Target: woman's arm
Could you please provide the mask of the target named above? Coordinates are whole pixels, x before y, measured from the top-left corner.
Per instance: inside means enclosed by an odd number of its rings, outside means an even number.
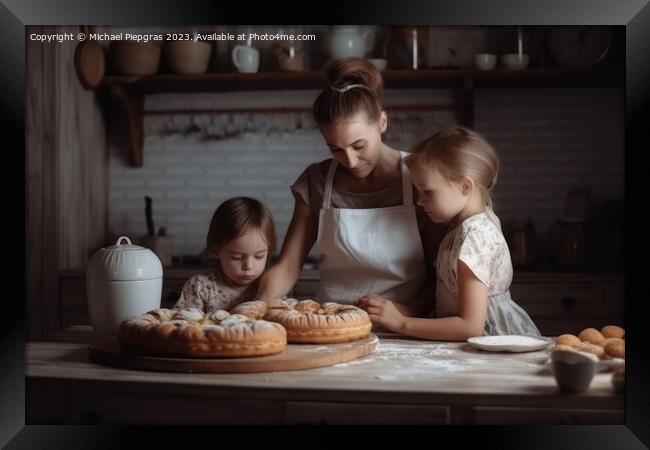
[[[379,298],[367,297],[360,303],[368,312],[373,321],[393,331],[422,339],[446,341],[464,341],[469,337],[481,335],[486,321],[488,289],[463,262],[458,260],[458,292],[459,312],[457,316],[442,318],[418,318],[406,317],[400,313],[392,302]]]
[[[293,215],[282,248],[278,261],[261,276],[257,298],[274,304],[283,296],[287,294],[297,281],[304,261],[316,240],[318,229],[318,221],[309,207],[302,198],[296,197]]]

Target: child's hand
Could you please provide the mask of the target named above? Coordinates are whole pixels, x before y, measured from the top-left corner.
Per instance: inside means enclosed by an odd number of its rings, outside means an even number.
[[[395,332],[400,332],[403,327],[404,322],[406,318],[395,306],[393,302],[380,296],[373,294],[371,294],[358,298],[355,304],[368,312],[371,321]]]
[[[270,308],[276,308],[281,306],[281,299],[268,299],[267,302],[267,306]]]

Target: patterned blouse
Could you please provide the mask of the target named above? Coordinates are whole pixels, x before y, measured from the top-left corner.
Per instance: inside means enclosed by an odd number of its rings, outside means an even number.
[[[190,279],[185,282],[180,296],[174,306],[174,309],[180,309],[197,308],[209,313],[219,310],[229,310],[239,304],[248,301],[254,300],[257,294],[258,284],[257,280],[241,292],[228,286],[224,280],[221,270],[219,269],[209,273],[197,274],[193,275]]]

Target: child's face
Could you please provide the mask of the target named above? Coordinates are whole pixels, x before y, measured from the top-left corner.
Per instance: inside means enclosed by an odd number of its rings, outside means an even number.
[[[352,175],[357,178],[363,178],[369,175],[376,166],[379,156],[381,145],[381,134],[386,128],[386,116],[383,112],[379,122],[368,122],[367,114],[362,111],[350,117],[332,124],[322,126],[320,130],[331,152],[334,159]]]
[[[253,229],[222,247],[217,253],[217,257],[220,261],[222,270],[229,279],[234,283],[240,286],[247,286],[254,282],[263,272],[267,261],[268,253],[268,245],[263,235],[259,230]]]
[[[432,221],[436,223],[444,223],[449,221],[463,210],[469,201],[469,196],[463,192],[461,183],[451,181],[438,171],[419,166],[415,166],[410,169],[413,182],[418,190],[418,197],[417,204],[423,207],[423,208]]]

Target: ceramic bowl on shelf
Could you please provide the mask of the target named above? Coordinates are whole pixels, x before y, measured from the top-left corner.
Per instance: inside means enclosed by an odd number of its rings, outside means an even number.
[[[207,71],[213,46],[209,43],[200,41],[170,41],[165,44],[163,48],[163,57],[166,66],[169,71],[176,74],[203,74]]]
[[[529,62],[529,55],[525,54],[520,55],[516,53],[511,54],[505,54],[501,55],[501,62],[503,66],[507,69],[514,70],[518,70],[527,69]]]
[[[491,70],[495,68],[497,63],[497,54],[490,54],[485,53],[481,54],[475,54],[475,64],[478,69],[485,70]]]
[[[108,53],[109,57],[109,64],[112,72],[118,75],[128,75],[145,76],[155,74],[158,70],[160,61],[161,49],[159,45],[150,43],[127,41],[115,41],[110,45]]]

